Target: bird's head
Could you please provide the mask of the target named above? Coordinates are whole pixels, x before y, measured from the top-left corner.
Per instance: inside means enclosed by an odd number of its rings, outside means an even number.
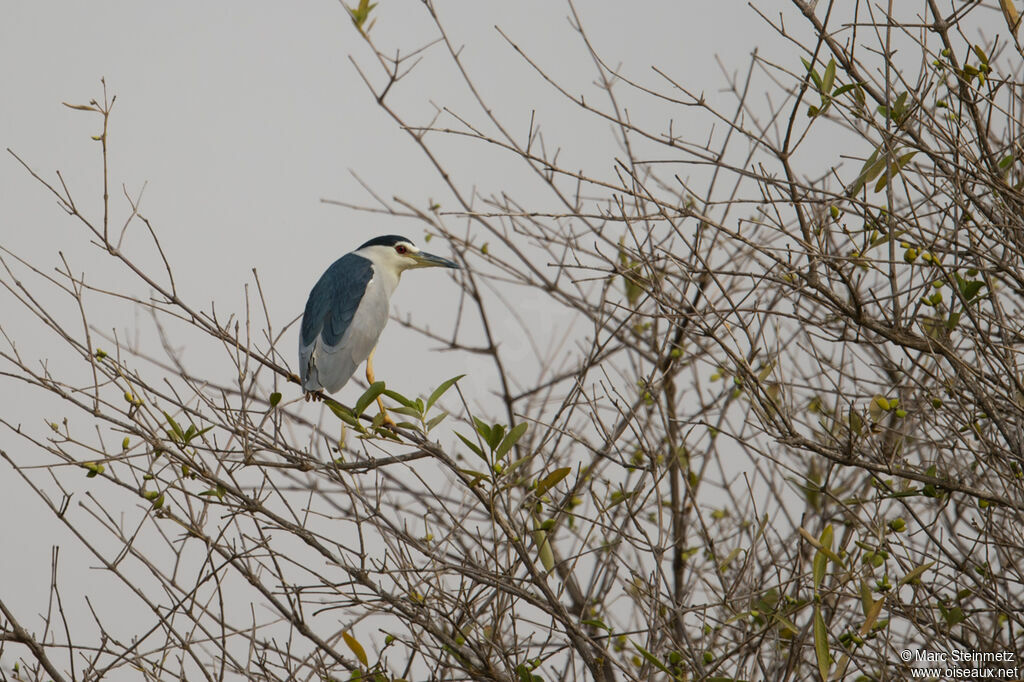
[[[436,267],[459,268],[458,264],[442,257],[422,251],[409,240],[403,237],[395,235],[385,235],[369,240],[357,249],[356,253],[362,255],[370,260],[378,267],[382,267],[399,275],[406,270],[415,268]]]

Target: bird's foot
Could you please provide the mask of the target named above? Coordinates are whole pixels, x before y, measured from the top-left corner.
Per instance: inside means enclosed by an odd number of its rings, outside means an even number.
[[[306,391],[304,397],[307,402],[311,400],[314,402],[318,402],[323,401],[325,397],[321,390],[315,391]]]
[[[377,403],[380,410],[380,416],[382,416],[381,425],[386,426],[390,429],[393,430],[397,428],[397,424],[392,420],[383,403],[380,397],[377,398]]]

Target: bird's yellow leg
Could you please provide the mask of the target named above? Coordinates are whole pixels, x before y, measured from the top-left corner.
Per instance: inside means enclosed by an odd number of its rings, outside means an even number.
[[[375,382],[375,377],[373,369],[373,359],[375,352],[375,347],[370,353],[367,359],[366,368],[366,378],[370,386]],[[394,427],[396,426],[395,422],[389,416],[383,404],[381,397],[379,395],[376,400],[380,410],[380,413],[384,415],[384,424]]]

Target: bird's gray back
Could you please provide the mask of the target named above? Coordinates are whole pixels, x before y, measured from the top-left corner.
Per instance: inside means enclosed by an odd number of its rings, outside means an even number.
[[[369,289],[374,276],[372,263],[364,257],[350,253],[336,260],[324,273],[314,286],[307,301],[300,330],[299,361],[300,375],[304,389],[336,391],[347,381],[365,356],[356,359],[357,352],[365,345],[366,330],[354,330],[352,323]],[[347,353],[338,353],[347,346],[346,335],[360,342]],[[383,326],[372,335],[374,344]],[[387,301],[385,300],[385,322],[387,314]],[[373,348],[372,343],[366,354]]]

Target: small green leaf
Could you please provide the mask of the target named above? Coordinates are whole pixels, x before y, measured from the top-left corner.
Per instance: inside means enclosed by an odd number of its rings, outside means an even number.
[[[606,624],[602,619],[598,618],[593,618],[591,619],[585,619],[581,621],[581,624],[586,625],[604,630],[610,633],[614,630]]]
[[[416,403],[410,399],[399,393],[390,389],[386,389],[383,394],[406,408],[416,409]],[[418,414],[422,416],[422,410],[417,410]]]
[[[883,147],[880,144],[873,152],[865,162],[852,188],[853,193],[857,193],[865,184],[874,180],[886,167],[886,160],[884,156],[880,160],[879,156],[882,152]]]
[[[553,470],[541,479],[537,481],[536,488],[536,493],[538,497],[543,495],[552,488],[568,476],[572,472],[572,467],[564,467]]]
[[[606,510],[618,505],[630,499],[635,495],[635,491],[625,492],[621,490],[615,490],[611,493],[609,503],[606,508]]]
[[[973,301],[985,284],[984,280],[969,280],[962,278],[959,274],[953,273],[957,283],[957,287],[964,300],[969,303]]]
[[[631,643],[644,659],[663,672],[673,678],[675,677],[669,669],[649,651],[635,642],[631,642]]]
[[[332,412],[342,421],[348,425],[362,432],[364,431],[364,428],[357,418],[349,409],[332,399],[328,399],[324,402]]]
[[[813,560],[813,580],[814,590],[817,592],[826,573],[827,568],[828,556],[826,552],[832,550],[833,534],[833,527],[829,523],[822,532],[819,541],[821,548],[816,553]]]
[[[498,424],[491,426],[490,437],[486,440],[493,453],[500,444],[504,437],[505,433],[505,429],[504,425]]]
[[[422,413],[414,406],[411,407],[401,406],[399,407],[394,407],[388,408],[391,412],[408,416],[417,419],[422,419]]]
[[[93,478],[102,473],[105,469],[104,465],[96,462],[87,462],[80,465],[87,470],[87,478]]]
[[[863,428],[863,420],[859,413],[857,412],[851,407],[849,414],[849,422],[851,431],[856,435],[860,435]]]
[[[199,493],[199,496],[213,496],[218,498],[218,500],[223,500],[226,493],[226,488],[221,485],[215,486],[217,487]]]
[[[814,536],[801,526],[798,530],[801,536],[811,545],[823,553],[830,560],[838,566],[842,567],[845,565],[842,559],[832,550],[830,545],[828,546],[823,545],[819,539]],[[828,539],[832,536],[826,536],[823,530],[822,537]]]
[[[479,446],[468,439],[460,433],[456,432],[456,436],[479,457],[486,462],[488,462],[488,460]]]
[[[820,89],[822,94],[826,95],[830,93],[834,85],[836,70],[836,63],[834,59],[831,58],[825,69]]]
[[[528,426],[527,422],[522,422],[513,427],[503,438],[495,450],[494,455],[496,460],[503,458],[527,430]]]
[[[952,627],[966,620],[966,616],[960,606],[955,606],[951,608],[944,607],[942,603],[939,603],[939,608],[942,615],[948,626]]]
[[[271,408],[276,407],[280,402],[282,398],[282,394],[279,392],[274,392],[270,394],[269,401]]]
[[[176,421],[165,411],[163,413],[171,428],[172,439],[182,443],[186,442],[184,432]]]
[[[484,442],[489,443],[491,439],[491,426],[478,418],[473,417],[474,424],[475,424],[477,433],[483,438]]]
[[[461,374],[445,381],[436,388],[427,399],[425,411],[429,411],[436,401],[442,397],[446,391],[450,389],[455,383],[465,376],[465,374]]]
[[[936,562],[932,561],[920,565],[913,569],[908,573],[898,582],[898,586],[902,586],[905,584],[914,584],[920,581],[920,577]]]
[[[843,94],[858,87],[860,83],[848,83],[848,84],[841,86],[837,88],[833,91],[832,96],[834,98],[838,97]]]
[[[905,152],[905,153],[896,158],[896,167],[897,171],[901,171],[917,153],[915,149],[914,151]]]
[[[890,401],[885,397],[881,395],[875,395],[869,405],[869,414],[874,422],[878,422],[891,408]]]
[[[449,415],[445,412],[440,412],[426,422],[426,428],[428,432],[438,425],[442,421]]]
[[[820,610],[820,606],[816,604],[814,607],[813,622],[813,632],[814,646],[818,667],[822,682],[827,682],[832,662],[831,657],[829,652],[827,628]]]
[[[385,389],[385,382],[381,381],[376,381],[363,393],[357,401],[353,410],[355,415],[361,415],[369,405],[381,395]]]
[[[871,588],[865,580],[860,580],[860,594],[862,610],[866,618],[875,605]]]
[[[538,548],[538,556],[542,565],[546,571],[551,571],[554,566],[554,560],[553,551],[549,542],[548,533],[542,530],[533,531],[534,540]]]
[[[357,658],[364,666],[368,666],[368,659],[365,650],[355,637],[346,632],[342,632],[343,639],[349,648]]]

